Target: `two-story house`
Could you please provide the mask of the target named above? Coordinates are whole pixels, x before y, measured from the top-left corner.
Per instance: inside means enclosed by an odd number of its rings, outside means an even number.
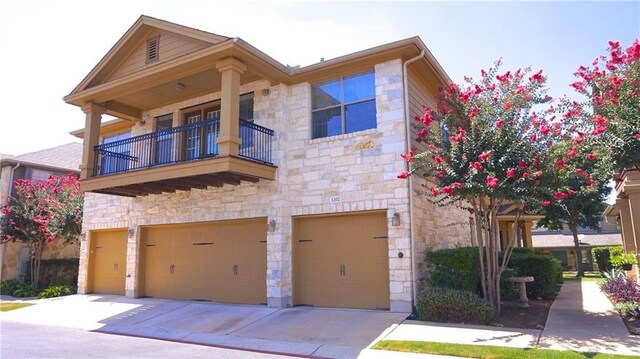
[[[86,194],[78,291],[219,302],[261,304],[276,307],[302,305],[410,311],[423,271],[422,254],[425,249],[470,245],[469,214],[455,207],[437,207],[417,194],[427,180],[417,177],[405,181],[396,176],[407,167],[400,155],[413,146],[411,121],[423,113],[422,105],[436,105],[437,88],[451,81],[418,36],[303,67],[286,67],[243,40],[217,35],[142,15],[64,101],[81,108],[87,118],[84,130],[74,133],[84,139],[80,182]],[[104,113],[119,119],[102,123]]]
[[[0,201],[3,205],[15,192],[14,181],[21,179],[28,179],[40,181],[45,181],[51,176],[65,176],[69,174],[79,175],[80,156],[82,152],[82,143],[69,143],[68,144],[15,156],[0,155]],[[0,244],[0,277],[3,281],[18,278],[23,278],[26,274],[30,259],[30,250],[25,243],[17,241]],[[67,243],[61,239],[57,239],[43,247],[42,259],[78,258],[79,252],[79,247],[77,243]]]

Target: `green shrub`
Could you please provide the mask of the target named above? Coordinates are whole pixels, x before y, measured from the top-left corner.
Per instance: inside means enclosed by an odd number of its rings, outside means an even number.
[[[445,249],[434,251],[429,250],[425,252],[425,261],[429,272],[428,287],[438,287],[465,290],[473,292],[477,291],[480,281],[478,254],[477,248],[471,247],[463,247],[452,249]]]
[[[514,247],[512,253],[512,255],[525,254],[523,255],[530,254],[534,254],[538,253],[532,248],[526,247]]]
[[[547,299],[555,296],[558,292],[563,281],[562,272],[562,266],[561,262],[552,256],[539,254],[529,254],[513,253],[510,263],[517,276],[530,276],[534,277],[534,282],[527,284],[527,291],[529,296],[533,298],[540,297]]]
[[[15,279],[10,280],[4,281],[0,283],[0,294],[13,296],[13,292],[18,288],[23,285],[25,284],[20,281],[21,280]]]
[[[603,247],[593,248],[591,252],[592,252],[593,261],[597,264],[599,271],[602,273],[610,271],[613,268],[610,261],[611,255],[611,251],[613,248],[615,253],[619,247],[621,252],[622,247],[617,246],[615,247]]]
[[[416,311],[420,320],[442,322],[480,324],[488,324],[495,316],[495,311],[491,304],[469,291],[441,288],[433,287],[435,288],[428,288],[423,294],[419,296],[416,305]]]
[[[14,297],[34,297],[38,295],[38,291],[37,288],[31,285],[25,284],[23,283],[15,289],[11,295]]]
[[[500,285],[501,299],[504,300],[512,300],[518,298],[519,290],[517,284],[509,281],[509,277],[510,278],[515,276],[515,271],[510,268],[506,268],[503,273],[501,277]]]
[[[66,295],[72,294],[73,290],[71,286],[66,284],[52,284],[40,292],[38,296],[40,299],[58,297]]]

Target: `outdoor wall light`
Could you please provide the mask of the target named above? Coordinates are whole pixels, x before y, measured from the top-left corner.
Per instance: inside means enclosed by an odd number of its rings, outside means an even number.
[[[394,212],[392,215],[392,226],[399,226],[401,222],[400,221],[400,214],[398,212]]]
[[[262,96],[266,96],[265,97],[269,95],[270,94],[270,90],[267,88],[263,89],[261,92]]]
[[[273,219],[269,221],[268,226],[268,232],[274,232],[276,228],[276,221]]]

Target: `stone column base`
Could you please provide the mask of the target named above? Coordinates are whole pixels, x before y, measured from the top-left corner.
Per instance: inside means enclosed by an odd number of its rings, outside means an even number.
[[[286,297],[269,297],[267,306],[270,308],[280,308],[280,309],[293,307],[292,306],[292,300],[290,296]]]

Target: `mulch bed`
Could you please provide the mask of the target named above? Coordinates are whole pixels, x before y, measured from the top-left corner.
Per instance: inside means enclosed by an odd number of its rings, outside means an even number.
[[[521,308],[517,306],[517,301],[503,301],[502,304],[501,315],[497,317],[494,321],[498,326],[503,326],[509,328],[536,329],[540,330],[544,329],[550,308],[554,300],[534,299],[530,299],[529,302],[530,308]]]

